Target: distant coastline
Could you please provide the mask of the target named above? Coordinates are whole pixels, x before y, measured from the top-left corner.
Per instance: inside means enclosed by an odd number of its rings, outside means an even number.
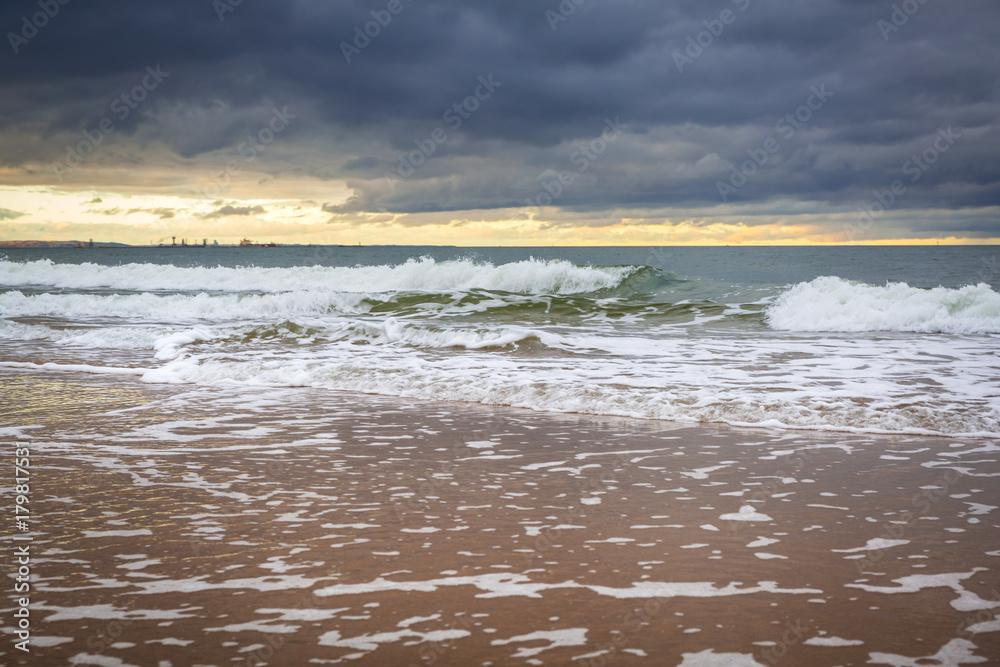
[[[194,248],[213,247],[236,248],[241,247],[248,248],[305,247],[311,247],[320,244],[306,244],[284,243],[280,244],[271,242],[259,243],[247,240],[239,244],[203,243],[189,243],[185,242],[159,243],[155,245],[139,245],[115,242],[66,240],[67,241],[33,240],[11,240],[9,241],[0,241],[0,248],[35,248],[39,249],[62,248],[176,248]],[[339,244],[322,244],[326,245],[340,247]]]
[[[0,247],[11,248],[58,248],[62,247],[75,248],[83,246],[90,247],[135,247],[128,244],[113,242],[103,242],[79,241],[75,240],[67,241],[17,240],[13,241],[0,241]]]

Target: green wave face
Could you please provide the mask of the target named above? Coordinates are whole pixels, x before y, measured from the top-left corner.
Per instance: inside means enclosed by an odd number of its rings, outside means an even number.
[[[405,292],[367,297],[361,301],[367,313],[386,316],[446,318],[471,321],[487,317],[492,321],[505,323],[568,324],[597,320],[621,321],[626,320],[651,324],[666,324],[691,322],[698,318],[719,318],[731,307],[713,300],[697,297],[706,290],[695,282],[652,267],[614,267],[634,269],[615,286],[578,294],[523,293],[484,289],[450,292]],[[751,313],[759,311],[759,307],[752,307]]]

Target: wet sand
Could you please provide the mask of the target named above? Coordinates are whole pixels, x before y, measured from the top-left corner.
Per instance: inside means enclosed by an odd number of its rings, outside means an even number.
[[[462,404],[439,404],[306,389],[227,390],[143,385],[131,379],[2,372],[4,448],[27,441],[33,452],[31,654],[0,644],[3,664],[184,665],[865,665],[1000,664],[1000,459],[997,441],[755,430],[546,414]],[[13,573],[11,528],[4,525],[4,569]],[[5,633],[12,639],[12,579],[3,612]]]

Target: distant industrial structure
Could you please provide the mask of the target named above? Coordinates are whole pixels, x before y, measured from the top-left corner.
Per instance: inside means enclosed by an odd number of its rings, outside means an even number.
[[[160,242],[157,247],[166,248],[204,248],[210,245],[207,238],[203,239],[200,243],[189,243],[186,238],[181,238],[179,242],[176,236],[172,236],[169,244]],[[247,238],[243,238],[238,245],[241,247],[281,247],[279,243],[259,243]],[[220,245],[217,240],[212,240],[211,247],[219,247]]]
[[[75,240],[63,241],[25,240],[0,241],[0,248],[75,248],[79,249],[90,248],[191,248],[226,247],[271,248],[285,247],[275,242],[259,243],[248,238],[242,239],[238,245],[221,244],[215,239],[210,244],[208,239],[204,238],[199,242],[173,236],[170,242],[150,240],[148,245],[136,246],[124,243],[88,240],[88,241]]]
[[[180,243],[177,242],[177,236],[171,236],[171,244],[159,243],[157,247],[194,247],[203,248],[209,246],[207,238],[204,238],[200,244],[196,243],[189,244],[185,238],[181,239]],[[212,245],[217,246],[219,245],[218,241],[214,240]]]

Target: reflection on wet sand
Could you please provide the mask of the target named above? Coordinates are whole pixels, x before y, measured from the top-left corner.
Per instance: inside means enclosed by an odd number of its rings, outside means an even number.
[[[753,431],[536,413],[296,389],[233,390],[122,386],[113,379],[67,376],[43,395],[59,397],[58,409],[34,399],[41,377],[5,373],[4,388],[22,397],[4,421],[38,428],[6,428],[5,440],[29,439],[35,451],[35,636],[30,664],[157,665],[363,664],[380,665],[678,665],[973,664],[1000,661],[999,445],[985,440]],[[0,656],[9,665],[20,659],[7,642]],[[51,413],[82,415],[78,421],[49,419]],[[110,406],[95,414],[94,395]]]

